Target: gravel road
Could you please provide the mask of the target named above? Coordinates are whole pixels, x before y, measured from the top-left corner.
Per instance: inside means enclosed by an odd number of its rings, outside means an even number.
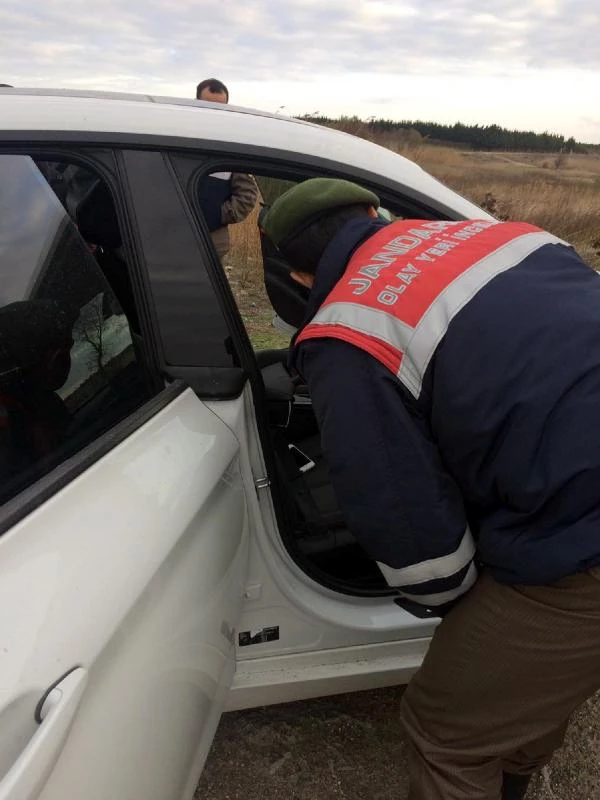
[[[224,715],[196,795],[197,800],[404,800],[407,794],[405,746],[398,713],[402,687],[333,697]],[[565,746],[531,788],[526,800],[600,800],[600,694],[579,711],[571,726]]]

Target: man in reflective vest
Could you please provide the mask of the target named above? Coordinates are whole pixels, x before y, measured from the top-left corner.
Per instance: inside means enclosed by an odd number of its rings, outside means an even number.
[[[274,202],[262,225],[293,270],[292,277],[311,291],[305,320],[292,345],[292,362],[308,383],[334,488],[349,526],[409,611],[443,617],[421,668],[403,695],[402,715],[410,746],[411,800],[522,799],[531,774],[545,764],[562,741],[568,717],[600,684],[600,279],[564,241],[527,223],[501,223],[490,217],[475,221],[403,220],[389,223],[377,217],[378,196],[346,180],[312,179],[295,186]]]

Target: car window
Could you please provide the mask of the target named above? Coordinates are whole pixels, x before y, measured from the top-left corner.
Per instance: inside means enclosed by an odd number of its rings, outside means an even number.
[[[260,231],[260,219],[266,208],[288,189],[294,185],[296,181],[265,174],[248,173],[227,167],[214,172],[207,172],[202,160],[191,157],[173,156],[173,162],[192,208],[208,230],[215,253],[224,271],[250,340],[255,350],[286,348],[294,330],[283,321],[270,300],[264,270],[266,242]],[[232,179],[235,175],[249,176],[257,188],[253,204],[242,204],[243,211],[236,222],[229,223],[226,228],[215,229],[212,219],[219,217],[219,210],[231,195],[239,192],[242,197],[247,189],[247,180],[236,181]],[[220,194],[212,187],[219,180]]]
[[[155,394],[137,350],[132,326],[94,254],[101,244],[82,237],[68,211],[66,194],[61,197],[60,186],[81,184],[81,193],[75,206],[99,186],[91,174],[57,175],[57,165],[41,164],[42,170],[27,156],[0,155],[0,213],[0,502],[8,500],[115,425]],[[81,217],[82,232],[92,224]]]
[[[292,169],[277,174],[278,170],[260,172],[255,168],[247,169],[258,189],[257,200],[251,210],[226,227],[216,228],[215,220],[222,219],[224,204],[239,189],[231,177],[246,172],[240,164],[219,163],[219,170],[210,173],[203,158],[198,156],[195,166],[193,156],[173,156],[173,162],[186,192],[187,197],[198,217],[202,219],[209,232],[213,247],[225,273],[250,340],[255,351],[288,348],[292,336],[304,317],[308,292],[290,278],[288,266],[277,249],[261,231],[261,219],[271,205],[284,193],[299,182],[313,176],[303,171]],[[402,209],[386,205],[378,208],[379,217],[389,222],[401,218]]]

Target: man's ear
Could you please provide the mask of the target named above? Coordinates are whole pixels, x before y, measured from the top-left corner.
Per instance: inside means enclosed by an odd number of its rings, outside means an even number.
[[[310,273],[302,271],[292,271],[290,274],[294,281],[309,289],[311,289],[314,283],[314,275]]]
[[[376,208],[373,206],[369,206],[368,211],[368,215],[373,218],[377,218],[378,214]]]

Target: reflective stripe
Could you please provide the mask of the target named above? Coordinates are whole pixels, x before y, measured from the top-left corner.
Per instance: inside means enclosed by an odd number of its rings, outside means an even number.
[[[408,315],[415,327],[400,319],[402,312],[400,305],[397,310],[376,308],[369,304],[339,298],[324,305],[298,337],[297,342],[316,336],[326,336],[329,325],[331,335],[346,339],[369,352],[391,370],[416,399],[420,396],[423,378],[432,356],[457,313],[493,278],[519,264],[534,251],[548,244],[566,244],[563,240],[544,231],[535,230],[517,235],[493,249],[461,273],[458,259],[459,250],[452,250],[448,258],[453,258],[451,270],[457,271],[457,276],[428,301],[422,290],[415,298],[415,304],[405,306],[404,313]],[[338,284],[331,294],[338,297],[349,288]],[[522,230],[533,226],[517,223],[505,223],[510,227]],[[500,237],[498,229],[502,226],[499,222],[494,231],[496,243]],[[358,339],[351,338],[354,331]],[[376,342],[366,340],[365,335]]]
[[[468,525],[458,547],[453,553],[424,561],[402,568],[394,569],[384,564],[377,562],[380,569],[390,586],[411,586],[430,581],[448,578],[464,569],[475,554],[475,544]]]
[[[428,606],[437,606],[446,604],[454,600],[463,594],[471,588],[477,580],[478,574],[475,564],[471,564],[461,584],[453,589],[443,592],[435,593],[428,595],[423,595],[401,592],[402,596],[421,605]]]
[[[310,322],[310,328],[314,325],[341,325],[379,339],[394,348],[404,352],[415,332],[415,329],[398,319],[388,312],[350,302],[335,302],[322,307]]]
[[[535,232],[521,235],[481,259],[460,275],[439,294],[416,325],[414,335],[407,348],[399,338],[395,344],[405,353],[397,376],[418,399],[421,390],[423,377],[432,356],[446,332],[451,321],[462,308],[488,283],[495,277],[517,265],[538,248],[548,244],[566,244],[562,239],[545,232]]]

